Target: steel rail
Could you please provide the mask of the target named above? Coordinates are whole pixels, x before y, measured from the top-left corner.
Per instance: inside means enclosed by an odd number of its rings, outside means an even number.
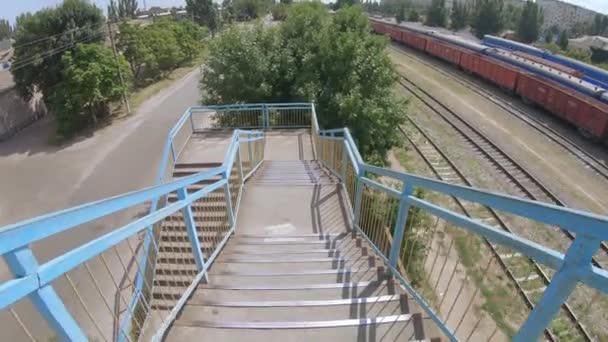
[[[432,95],[411,81],[406,76],[399,74],[400,79],[399,84],[424,104],[430,108],[476,149],[484,155],[486,159],[499,169],[511,182],[516,189],[524,194],[530,199],[540,201],[539,193],[550,203],[563,207],[567,207],[564,202],[539,180],[533,176],[530,172],[503,150],[484,134],[476,128],[460,115],[455,112]],[[575,240],[575,235],[566,229],[559,227],[560,231],[571,241]],[[608,246],[603,241],[600,246],[602,251],[608,255]],[[600,268],[604,268],[595,257],[593,260],[594,265]],[[431,101],[437,104],[441,109],[437,109],[431,102]],[[530,190],[531,186],[535,187],[536,191]],[[509,167],[514,168],[515,171],[510,171]],[[515,175],[516,172],[520,172],[520,176]],[[497,159],[503,158],[502,162]],[[471,131],[468,134],[465,130]],[[426,97],[431,100],[425,100]],[[464,124],[464,128],[460,126]]]
[[[518,292],[530,310],[534,309],[534,304],[517,279],[512,271],[493,245],[486,239],[483,240],[491,250],[493,255],[497,258],[499,264],[505,272],[510,280],[514,283]],[[459,168],[453,162],[447,155],[424,131],[414,120],[409,117],[407,118],[412,125],[429,143],[453,170],[465,185],[473,187],[473,185]],[[568,317],[584,338],[588,341],[592,341],[593,339],[579,320],[568,303],[564,303],[562,306]],[[400,127],[401,131],[432,171],[439,179],[443,178],[440,173],[426,156],[413,139]],[[551,282],[549,277],[539,264],[530,258],[526,258],[529,263],[533,266],[535,272],[540,278],[546,287]],[[508,232],[513,234],[513,231],[495,210],[489,207],[485,207],[493,219],[497,222],[499,227]],[[467,210],[458,198],[453,197],[459,207],[467,216],[471,217]],[[552,341],[558,340],[548,328],[545,332],[545,337]],[[438,110],[427,102],[423,101],[433,112],[445,118]],[[517,179],[510,175],[513,180],[517,182]],[[488,158],[492,158],[489,154],[485,154]],[[463,136],[464,132],[459,131]],[[414,92],[410,91],[415,97]],[[470,140],[472,144],[476,143]]]
[[[574,156],[600,176],[608,180],[608,165],[597,157],[583,149],[570,139],[556,130],[548,126],[539,119],[530,114],[520,106],[514,104],[489,91],[472,81],[466,79],[456,73],[440,62],[432,63],[412,54],[409,54],[402,50],[395,47],[396,43],[391,45],[391,49],[410,58],[415,60],[420,63],[433,68],[441,74],[454,80],[470,90],[483,96],[518,119],[539,132],[544,136],[558,145]]]

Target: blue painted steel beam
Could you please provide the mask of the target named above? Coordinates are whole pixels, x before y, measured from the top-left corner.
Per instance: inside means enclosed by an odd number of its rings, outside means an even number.
[[[226,184],[226,180],[220,180],[190,195],[185,200],[180,200],[169,205],[102,236],[61,255],[42,265],[34,268],[30,267],[28,274],[36,274],[38,278],[39,286],[43,287],[59,277],[85,262],[143,230],[155,223],[169,216],[175,212],[210,193]],[[20,283],[13,283],[1,289],[5,292],[0,292],[0,296],[4,299],[3,304],[9,305],[20,299],[19,297],[7,297],[18,292],[12,288]],[[15,275],[19,276],[20,272]]]
[[[544,223],[559,226],[578,233],[596,237],[602,240],[608,240],[608,217],[540,202],[527,200],[511,196],[443,182],[436,180],[402,173],[365,164],[362,169],[369,172],[407,182],[411,182],[415,186],[419,186],[426,189],[457,197],[469,201],[486,205],[495,209],[504,211]]]
[[[398,214],[396,222],[394,229],[394,234],[392,240],[392,244],[389,256],[389,263],[392,267],[396,267],[398,262],[399,254],[404,237],[405,226],[407,221],[408,214],[410,207],[410,196],[413,192],[413,187],[410,183],[406,183],[402,191],[400,198],[400,202]]]
[[[189,204],[182,208],[182,214],[186,227],[189,239],[190,239],[193,256],[197,266],[199,272],[203,270],[205,263],[205,261],[201,250],[201,246],[198,237],[196,224],[194,220],[190,204]],[[182,201],[187,200],[188,196],[186,188],[182,188],[177,191],[178,199]]]
[[[82,224],[108,215],[147,201],[170,193],[184,187],[223,173],[226,168],[220,167],[190,176],[184,177],[168,183],[101,200],[34,218],[10,225],[0,230],[0,255],[4,253],[76,227]]]
[[[50,326],[62,341],[83,341],[87,340],[86,335],[83,333],[78,324],[67,309],[51,285],[42,284],[38,276],[36,279],[36,289],[29,287],[26,290],[33,290],[26,294],[23,288],[20,293],[9,288],[7,293],[0,292],[0,298],[3,298],[4,304],[9,305],[24,297],[7,297],[10,295],[28,295],[30,300],[37,310],[45,319]],[[38,262],[29,247],[23,247],[4,255],[4,258],[15,277],[24,277],[28,278],[37,273],[38,267]],[[12,285],[22,285],[13,281]]]

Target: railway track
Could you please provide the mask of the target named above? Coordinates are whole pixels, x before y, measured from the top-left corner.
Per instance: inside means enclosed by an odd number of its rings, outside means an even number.
[[[550,281],[549,275],[534,261],[518,253],[514,253],[495,244],[484,238],[484,242],[498,262],[501,268],[512,283],[528,309],[532,310],[539,295],[543,293]],[[445,153],[424,131],[414,120],[408,117],[411,129],[408,131],[402,127],[399,128],[410,144],[421,157],[438,179],[452,183],[469,186],[474,186]],[[465,204],[456,197],[451,197],[459,210],[468,217],[478,220],[484,223],[506,231],[512,233],[511,229],[499,213],[488,207],[476,204],[473,206]],[[566,302],[562,307],[564,313],[585,340],[589,341],[593,340],[570,306]],[[544,331],[546,339],[550,341],[559,341],[564,335],[557,335],[549,329]]]
[[[415,60],[420,63],[433,68],[443,75],[456,81],[468,89],[481,95],[529,126],[535,129],[548,139],[562,148],[569,154],[573,156],[599,176],[608,180],[608,165],[604,162],[585,150],[581,148],[574,142],[563,135],[554,129],[545,125],[542,121],[527,113],[527,111],[519,106],[512,103],[485,89],[474,82],[465,79],[454,71],[451,71],[442,66],[438,67],[437,63],[431,63],[412,54],[407,53],[391,44],[393,50],[410,58]]]
[[[566,206],[564,202],[560,200],[558,196],[553,193],[541,182],[503,150],[495,144],[486,136],[463,118],[437,99],[401,74],[399,84],[438,115],[460,135],[472,150],[480,154],[482,158],[489,162],[495,170],[504,176],[513,189],[515,194],[528,199],[549,203],[561,206]],[[608,263],[608,246],[602,242],[600,246],[601,250],[593,260],[594,265],[604,269]],[[570,231],[557,227],[551,227],[562,234],[571,242],[575,237]]]

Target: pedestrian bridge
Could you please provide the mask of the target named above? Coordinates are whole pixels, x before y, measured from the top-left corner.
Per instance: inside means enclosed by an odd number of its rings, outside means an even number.
[[[0,280],[0,303],[3,340],[188,341],[428,341],[579,340],[604,338],[600,325],[607,323],[605,311],[608,274],[596,260],[601,241],[608,240],[608,221],[606,217],[453,184],[365,164],[347,128],[320,130],[312,103],[207,106],[189,108],[169,134],[155,186],[44,215],[0,229],[0,251],[10,275]],[[562,249],[532,241],[493,226],[490,217],[476,216],[476,208],[490,207],[510,217],[524,229],[568,230],[577,236]],[[37,248],[47,242],[60,243],[66,234],[80,234],[82,241],[54,255],[39,255]],[[551,281],[543,282],[531,273],[529,265],[540,265]],[[452,198],[463,200],[466,208],[453,208]]]

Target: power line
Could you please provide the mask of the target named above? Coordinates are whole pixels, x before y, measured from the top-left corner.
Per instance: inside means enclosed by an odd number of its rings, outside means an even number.
[[[30,45],[43,41],[62,35],[71,33],[76,32],[83,29],[93,27],[90,25],[84,25],[86,26],[79,27],[72,29],[59,33],[44,37],[38,38],[28,42],[13,46],[13,49],[19,48],[21,47]]]
[[[106,34],[105,30],[97,33],[87,37],[81,38],[81,39],[50,50],[38,56],[33,56],[21,62],[16,65],[12,65],[8,70],[15,71],[33,64],[39,59],[43,59],[57,54],[65,51],[80,43],[84,43],[100,37]]]

